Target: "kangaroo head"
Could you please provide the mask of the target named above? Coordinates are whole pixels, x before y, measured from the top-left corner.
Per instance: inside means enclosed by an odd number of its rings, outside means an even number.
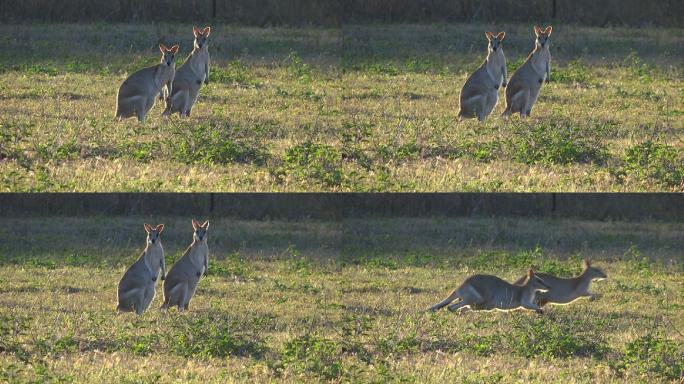
[[[540,278],[534,273],[533,269],[529,269],[528,271],[527,286],[532,287],[534,291],[545,292],[549,291],[550,287]]]
[[[179,49],[179,45],[175,45],[169,48],[163,44],[159,44],[159,48],[162,54],[161,63],[171,67],[175,62],[175,57]]]
[[[489,42],[488,47],[489,51],[494,52],[498,50],[501,45],[501,43],[505,36],[505,32],[501,32],[496,35],[493,34],[495,33],[489,32],[485,32],[485,34]]]
[[[193,33],[195,38],[194,43],[195,48],[200,49],[208,45],[208,38],[210,34],[210,27],[208,26],[203,29],[203,30],[197,27],[193,27]]]
[[[536,39],[535,43],[537,47],[539,47],[543,48],[548,47],[549,41],[550,36],[552,31],[552,26],[545,27],[547,28],[543,30],[539,26],[535,25],[534,30],[535,31]]]
[[[592,280],[602,280],[607,278],[605,272],[598,268],[591,266],[591,261],[586,257],[583,261],[583,274],[587,276]]]
[[[151,245],[160,244],[160,236],[164,229],[164,224],[159,224],[158,226],[154,227],[150,226],[149,224],[145,223],[144,226],[145,230],[147,233],[147,243]]]
[[[207,237],[207,232],[209,225],[209,221],[205,221],[202,225],[197,221],[194,219],[192,220],[192,224],[194,231],[193,236],[195,241],[206,241]]]

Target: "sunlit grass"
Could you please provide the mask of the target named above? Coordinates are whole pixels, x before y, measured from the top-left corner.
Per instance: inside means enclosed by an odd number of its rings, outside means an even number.
[[[637,223],[518,219],[356,219],[339,222],[311,221],[286,222],[212,219],[210,231],[210,267],[186,313],[160,312],[161,288],[149,311],[140,317],[115,314],[116,285],[127,265],[137,257],[144,241],[143,218],[133,217],[6,219],[0,226],[0,238],[17,240],[0,243],[0,377],[3,381],[146,382],[308,381],[511,382],[674,382],[682,375],[684,304],[681,224],[649,222]],[[596,301],[580,300],[568,306],[549,307],[543,317],[532,313],[469,312],[460,316],[449,312],[426,313],[424,309],[440,300],[472,273],[492,273],[509,280],[517,279],[531,265],[566,276],[578,274],[582,257],[590,257],[610,278],[591,287],[600,296]],[[166,217],[153,220],[166,223],[163,242],[169,264],[177,258],[192,237],[188,218]]]
[[[98,24],[82,26],[69,25],[3,26],[0,42],[0,191],[446,191],[679,191],[684,180],[683,121],[682,31],[678,29],[603,29],[558,25],[552,38],[552,82],[544,87],[530,119],[521,122],[518,117],[502,121],[503,99],[487,122],[457,121],[458,93],[467,75],[483,60],[485,46],[484,29],[506,29],[504,45],[510,72],[521,63],[532,44],[532,33],[525,25],[415,25],[347,26],[341,29],[254,28],[227,26],[213,29],[210,49],[213,64],[210,85],[203,88],[192,118],[163,120],[158,104],[142,126],[133,119],[117,123],[113,118],[116,90],[129,72],[157,61],[157,41],[180,42],[183,56],[189,51],[190,35],[188,26],[165,24],[151,26]],[[634,162],[633,150],[653,149]]]

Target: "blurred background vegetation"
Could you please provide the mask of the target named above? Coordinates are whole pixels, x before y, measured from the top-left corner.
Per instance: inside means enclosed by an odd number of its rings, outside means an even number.
[[[17,23],[38,21],[47,22],[97,22],[164,21],[202,21],[225,22],[261,26],[286,25],[296,26],[303,25],[337,26],[348,23],[395,22],[421,23],[440,22],[552,22],[573,23],[596,26],[654,26],[681,27],[684,13],[684,0],[662,0],[655,2],[639,0],[530,0],[526,1],[502,0],[227,0],[62,0],[3,0],[0,4],[0,21]]]

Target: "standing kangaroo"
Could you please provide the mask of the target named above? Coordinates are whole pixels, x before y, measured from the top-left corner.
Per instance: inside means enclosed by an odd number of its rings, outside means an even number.
[[[543,31],[538,25],[534,27],[536,37],[535,47],[521,67],[513,74],[505,91],[506,101],[506,106],[503,116],[506,117],[513,113],[519,113],[521,117],[529,116],[532,108],[536,101],[544,81],[549,82],[551,67],[550,63],[551,57],[549,49],[550,44],[549,40],[552,30],[550,25]]]
[[[145,223],[144,227],[147,233],[147,240],[145,249],[139,259],[127,269],[120,281],[118,287],[117,295],[118,303],[117,310],[120,312],[129,312],[134,311],[139,315],[143,313],[149,306],[155,295],[155,285],[161,268],[161,279],[164,280],[166,272],[164,254],[160,236],[164,229],[164,224],[160,224],[154,228]]]
[[[166,108],[163,113],[163,116],[169,116],[174,113],[178,112],[181,117],[186,117],[190,115],[193,106],[197,101],[201,84],[209,84],[209,65],[210,59],[208,49],[208,38],[210,34],[210,27],[205,27],[203,31],[196,27],[193,27],[194,41],[194,48],[184,63],[178,70],[173,83],[173,91],[166,102]]]
[[[513,285],[495,276],[489,275],[474,275],[466,279],[464,283],[445,299],[429,308],[429,310],[437,311],[460,297],[460,301],[447,307],[451,311],[455,311],[466,306],[476,310],[512,310],[521,307],[543,313],[542,309],[534,301],[536,292],[544,292],[550,288],[540,279],[531,268],[528,272],[528,278],[524,285]]]
[[[207,231],[210,223],[206,221],[202,224],[193,219],[192,221],[193,231],[193,240],[190,246],[186,250],[183,256],[173,266],[170,270],[164,283],[164,302],[161,308],[166,309],[172,306],[177,306],[179,311],[187,310],[191,299],[195,292],[198,283],[202,275],[206,276],[208,268],[208,258]]]
[[[179,48],[178,44],[168,49],[165,45],[161,44],[159,46],[162,56],[160,64],[150,67],[144,68],[133,73],[122,83],[118,91],[115,117],[121,120],[122,118],[137,117],[140,122],[144,122],[145,116],[153,106],[158,95],[162,98],[166,99],[172,90],[172,85],[175,75],[175,58]]]
[[[605,279],[607,276],[602,270],[591,266],[590,260],[585,258],[583,261],[583,271],[579,276],[570,278],[561,278],[545,273],[537,273],[537,276],[543,279],[550,289],[547,292],[539,293],[536,298],[535,302],[541,306],[543,306],[549,303],[554,304],[568,304],[581,297],[588,297],[593,301],[597,295],[589,291],[589,287],[592,281]],[[523,276],[513,284],[520,285],[525,283],[527,276]]]
[[[507,77],[505,57],[501,43],[505,36],[505,32],[501,32],[496,36],[491,32],[484,32],[488,40],[488,55],[483,63],[466,81],[460,93],[460,103],[459,120],[476,117],[479,121],[483,121],[492,112],[498,101],[498,91],[501,86],[506,86]]]

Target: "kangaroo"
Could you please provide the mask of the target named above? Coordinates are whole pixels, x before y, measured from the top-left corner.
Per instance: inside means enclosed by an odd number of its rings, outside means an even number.
[[[117,103],[115,117],[120,120],[124,118],[137,117],[140,122],[144,122],[145,116],[153,106],[157,96],[166,99],[172,90],[172,85],[175,75],[175,58],[179,48],[178,44],[170,48],[162,44],[158,45],[162,55],[160,64],[150,67],[144,68],[133,73],[121,84],[117,94]]]
[[[205,27],[203,31],[196,27],[193,27],[194,41],[194,48],[184,63],[179,69],[173,83],[173,91],[166,102],[166,108],[163,113],[163,116],[169,116],[174,113],[178,112],[181,117],[189,117],[193,106],[197,101],[201,84],[209,84],[209,65],[210,59],[208,49],[208,38],[210,34],[210,27]]]
[[[531,110],[537,99],[542,85],[544,81],[549,82],[550,80],[551,64],[550,63],[551,57],[549,49],[550,44],[549,39],[553,28],[549,26],[543,31],[538,25],[534,27],[536,37],[535,47],[521,67],[515,71],[510,80],[505,92],[506,102],[506,106],[503,116],[506,117],[513,113],[519,113],[521,117],[530,116]]]
[[[144,227],[147,234],[147,240],[145,249],[139,259],[127,269],[120,281],[118,287],[117,295],[118,303],[117,310],[120,312],[129,312],[134,311],[139,315],[146,311],[155,296],[155,285],[161,268],[161,280],[165,279],[166,271],[164,253],[160,237],[164,229],[164,224],[160,224],[154,228],[145,223]]]
[[[485,120],[495,107],[498,101],[498,90],[502,85],[506,87],[507,78],[506,63],[501,43],[505,36],[505,32],[501,32],[496,36],[491,32],[484,32],[488,40],[488,55],[483,63],[466,81],[460,93],[460,103],[459,120],[476,117],[480,121]]]
[[[201,275],[207,276],[208,264],[208,258],[207,231],[210,223],[206,221],[202,224],[193,219],[192,224],[194,230],[192,243],[186,250],[183,256],[173,266],[170,270],[164,283],[164,302],[161,308],[166,309],[172,306],[177,306],[179,311],[187,310],[191,299],[194,294]]]
[[[570,278],[561,278],[545,273],[537,273],[537,276],[543,279],[550,288],[548,292],[544,292],[537,295],[535,302],[542,307],[548,303],[555,304],[568,304],[576,300],[581,297],[588,297],[592,300],[596,299],[596,294],[589,291],[589,287],[592,281],[599,281],[607,278],[607,275],[600,269],[591,266],[590,260],[585,258],[583,261],[583,271],[579,276]],[[528,276],[523,276],[513,284],[520,285],[524,284]]]
[[[536,311],[538,313],[543,313],[543,309],[534,302],[536,292],[544,292],[549,289],[545,282],[530,269],[527,276],[528,278],[524,285],[513,285],[495,276],[489,275],[474,275],[466,279],[464,283],[445,299],[429,308],[429,310],[436,311],[449,304],[460,297],[460,301],[447,307],[451,312],[466,307],[477,310],[490,310],[494,309],[506,311],[516,309],[520,307]]]

